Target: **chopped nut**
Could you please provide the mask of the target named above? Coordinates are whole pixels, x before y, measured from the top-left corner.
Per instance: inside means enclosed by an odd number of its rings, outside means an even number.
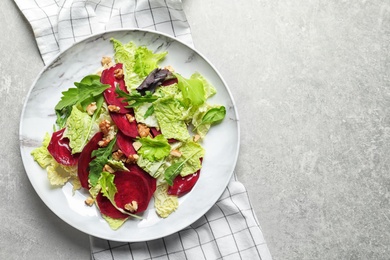
[[[109,144],[111,140],[104,138],[102,140],[98,142],[98,145],[101,147],[105,147]]]
[[[142,124],[138,124],[137,127],[138,132],[140,137],[145,137],[149,136],[150,132],[149,126],[148,128],[146,125]]]
[[[108,110],[111,112],[119,113],[120,111],[120,107],[118,106],[112,105],[108,105]]]
[[[117,161],[121,161],[126,160],[126,157],[125,157],[123,152],[120,150],[118,150],[112,154],[112,159],[116,160]]]
[[[121,69],[117,69],[114,71],[114,75],[116,79],[122,79],[124,75],[123,72],[123,70]]]
[[[126,161],[126,163],[133,164],[135,164],[137,161],[139,157],[137,154],[132,154],[134,155],[129,155],[129,156]]]
[[[85,204],[89,206],[92,206],[94,202],[94,199],[91,197],[89,197],[85,200]]]
[[[193,136],[193,141],[196,142],[199,140],[200,140],[201,136],[198,134],[197,134]]]
[[[108,134],[110,130],[111,123],[107,120],[105,120],[107,119],[103,120],[99,123],[99,127],[101,131],[101,133],[102,131],[104,135],[108,135]]]
[[[142,143],[138,141],[134,141],[136,142],[132,142],[134,143],[132,144],[134,149],[137,151],[141,148],[142,144]]]
[[[131,123],[135,121],[135,117],[134,116],[130,114],[126,114],[126,116],[127,120]]]
[[[182,153],[179,151],[175,149],[176,150],[172,150],[170,153],[172,156],[177,157],[181,157]]]
[[[111,173],[114,173],[115,171],[112,167],[107,164],[105,164],[103,168],[103,171]]]
[[[170,71],[170,72],[174,72],[174,68],[172,66],[168,65],[169,66],[165,66],[164,69],[166,69]]]
[[[128,203],[124,205],[124,208],[130,212],[132,213],[136,211],[137,211],[138,207],[138,205],[137,201],[133,201],[130,203]]]
[[[88,114],[88,115],[92,116],[96,110],[97,109],[96,102],[93,102],[87,106],[86,110]]]
[[[111,57],[105,56],[103,56],[101,60],[101,64],[102,66],[109,65],[111,62],[112,64],[112,60]]]

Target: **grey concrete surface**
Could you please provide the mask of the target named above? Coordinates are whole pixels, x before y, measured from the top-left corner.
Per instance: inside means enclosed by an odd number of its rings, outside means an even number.
[[[241,151],[236,171],[240,180],[245,184],[262,227],[264,235],[274,259],[390,259],[390,177],[389,173],[390,133],[390,2],[375,0],[288,1],[258,0],[236,1],[231,0],[199,1],[183,0],[184,6],[192,31],[195,46],[215,65],[227,82],[235,98],[241,122]],[[2,37],[0,41],[1,140],[0,207],[0,259],[89,259],[88,237],[68,226],[47,209],[35,193],[25,174],[19,153],[18,140],[19,118],[25,96],[36,75],[43,67],[31,30],[12,0],[1,0],[0,5],[0,30]]]

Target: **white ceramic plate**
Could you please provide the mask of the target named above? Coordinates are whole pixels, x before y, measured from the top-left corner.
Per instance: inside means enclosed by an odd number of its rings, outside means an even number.
[[[186,227],[194,222],[208,211],[224,191],[232,175],[237,159],[239,147],[239,127],[237,114],[231,94],[226,84],[220,75],[205,57],[189,46],[169,36],[151,31],[139,30],[119,30],[96,35],[74,45],[59,55],[56,59],[43,69],[32,86],[25,102],[21,118],[20,131],[20,143],[22,159],[28,176],[34,188],[42,200],[56,215],[75,228],[90,235],[110,240],[131,242],[152,240],[169,235]],[[226,117],[222,123],[212,127],[203,143],[206,152],[199,180],[191,192],[179,199],[179,209],[165,219],[159,218],[155,212],[152,200],[143,216],[143,220],[130,219],[120,229],[113,231],[102,217],[95,206],[91,207],[86,206],[84,202],[88,194],[84,191],[77,191],[73,196],[71,183],[59,188],[50,186],[46,172],[35,162],[30,154],[33,149],[40,146],[45,132],[51,133],[56,117],[54,113],[54,108],[61,96],[61,92],[73,86],[85,76],[96,72],[100,65],[101,57],[107,55],[113,56],[113,49],[110,40],[111,36],[123,42],[133,41],[138,45],[144,45],[155,51],[168,51],[168,55],[160,66],[170,65],[174,67],[176,71],[187,77],[197,71],[207,78],[217,89],[217,95],[209,99],[209,103],[225,105],[227,112]]]

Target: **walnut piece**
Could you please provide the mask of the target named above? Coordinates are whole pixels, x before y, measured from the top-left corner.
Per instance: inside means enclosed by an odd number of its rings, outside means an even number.
[[[140,124],[137,125],[137,129],[140,137],[145,137],[149,136],[150,132],[149,126],[148,128],[146,125],[140,123]]]
[[[117,161],[126,161],[127,158],[126,158],[124,154],[121,150],[118,150],[112,154],[112,159],[113,159]]]
[[[110,130],[111,124],[108,120],[104,119],[106,120],[102,120],[99,124],[100,131],[104,133],[102,134],[106,135],[104,136],[108,135],[108,134]]]
[[[92,116],[96,110],[97,108],[96,102],[93,102],[87,106],[86,111],[88,114],[88,115]]]
[[[132,213],[136,211],[137,211],[138,207],[138,205],[137,201],[133,201],[130,203],[128,203],[124,205],[124,208],[130,212]]]
[[[101,60],[101,64],[102,66],[109,65],[111,62],[112,64],[112,60],[111,57],[107,56],[103,56]]]
[[[94,199],[91,197],[89,197],[85,200],[85,204],[89,206],[92,206],[94,202]]]
[[[120,107],[118,106],[112,105],[108,105],[108,110],[111,112],[119,113],[120,111]]]
[[[109,145],[107,144],[109,144],[111,140],[109,140],[105,138],[102,139],[102,140],[98,142],[98,145],[101,147],[105,147]]]
[[[114,72],[114,77],[117,79],[122,79],[124,75],[123,72],[123,70],[121,69],[116,69]]]
[[[133,164],[135,164],[137,161],[139,157],[137,154],[132,154],[134,155],[129,155],[127,159],[126,158],[126,163]]]
[[[130,114],[126,114],[126,116],[127,120],[131,123],[135,121],[135,117],[134,116]]]
[[[164,69],[171,71],[169,72],[174,72],[174,68],[172,66],[168,65],[169,66],[165,66]]]
[[[115,171],[112,167],[107,164],[105,164],[103,168],[103,171],[111,173],[114,173]]]

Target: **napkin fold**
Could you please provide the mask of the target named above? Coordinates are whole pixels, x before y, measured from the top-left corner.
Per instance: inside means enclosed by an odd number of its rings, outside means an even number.
[[[260,259],[265,260],[272,259],[255,214],[252,207],[245,187],[233,175],[232,179],[223,194],[211,209],[197,221],[181,231],[166,237],[152,241],[131,243],[110,241],[90,236],[91,258],[96,260],[145,259],[244,259]],[[188,44],[193,45],[190,28],[188,23],[180,0],[37,0],[33,1],[15,0],[19,8],[31,25],[40,53],[45,64],[49,63],[56,55],[76,42],[84,39],[91,35],[113,29],[128,28],[137,28],[153,30],[165,33],[175,37]]]

